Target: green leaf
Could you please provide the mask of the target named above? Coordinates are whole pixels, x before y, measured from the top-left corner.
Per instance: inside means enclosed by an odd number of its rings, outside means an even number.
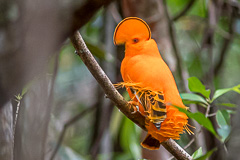
[[[114,141],[118,139],[119,138],[119,134],[121,127],[121,125],[119,125],[123,118],[123,114],[119,111],[119,108],[118,110],[116,106],[113,110],[113,114],[112,112],[110,127],[109,126],[111,134],[111,135]]]
[[[180,1],[172,0],[168,0],[167,3],[168,7],[170,8],[169,11],[173,13],[171,14],[176,14],[182,10],[187,3],[187,1],[182,1],[184,2]]]
[[[24,88],[22,89],[21,96],[24,96],[27,92],[31,86],[32,86],[35,81],[36,80],[33,80],[29,82],[24,86]]]
[[[238,85],[234,87],[233,86],[233,91],[234,91],[240,94],[240,84]]]
[[[178,110],[184,113],[190,118],[195,120],[196,121],[205,128],[218,138],[219,138],[210,120],[206,117],[205,116],[205,115],[200,112],[198,112],[192,113],[180,107],[176,106],[174,107],[178,108]]]
[[[216,105],[224,106],[232,108],[236,108],[238,106],[236,104],[230,103],[216,103]]]
[[[230,114],[236,114],[237,112],[233,110],[225,110]]]
[[[213,96],[212,101],[213,101],[224,94],[230,91],[234,91],[240,94],[240,85],[236,85],[238,86],[235,86],[231,88],[220,89],[216,90]]]
[[[196,0],[195,5],[194,4],[191,10],[190,10],[188,14],[201,17],[206,17],[207,13],[207,7],[206,3],[208,2],[204,1],[197,1]]]
[[[192,155],[192,158],[195,159],[201,157],[203,155],[202,151],[202,147],[199,148],[199,149],[195,151]]]
[[[194,77],[190,77],[189,79],[188,77],[188,84],[190,91],[202,94],[204,97],[209,98],[211,91],[208,89],[207,91],[205,87],[198,78]]]
[[[230,123],[230,117],[229,113],[225,110],[218,110],[216,116],[216,120],[220,128],[224,127],[225,125],[229,125]]]
[[[216,116],[216,120],[220,128],[217,129],[218,134],[221,136],[221,141],[224,142],[227,138],[229,135],[231,130],[230,121],[230,114],[225,110],[218,110]]]
[[[217,149],[218,148],[213,148],[213,149],[209,151],[204,155],[194,160],[204,160],[210,157],[214,151],[215,152]]]
[[[77,153],[69,147],[65,146],[61,146],[59,150],[58,155],[60,158],[60,159],[69,160],[82,160],[85,158],[83,157]]]
[[[218,133],[221,137],[221,142],[222,140],[223,144],[228,137],[231,131],[231,126],[227,125],[223,126],[222,128],[218,128],[217,131]]]
[[[207,104],[206,100],[202,97],[196,94],[192,93],[181,93],[180,95],[183,100],[186,100],[195,102],[199,103],[203,103],[207,105]]]
[[[34,80],[33,80],[29,82],[24,86],[24,88],[22,90],[21,95],[20,93],[17,95],[15,95],[16,101],[19,101],[17,102],[21,101],[21,100],[25,94],[26,94],[29,89],[33,84]]]
[[[18,95],[15,95],[15,99],[16,98],[15,100],[18,102],[21,101],[22,97],[19,93]]]
[[[220,89],[216,90],[213,96],[212,101],[213,101],[224,94],[230,91],[232,91],[232,88],[228,88],[224,89]]]
[[[141,153],[140,151],[139,138],[137,133],[136,126],[133,122],[124,116],[123,121],[123,127],[121,131],[121,136],[120,143],[122,147],[125,152],[128,152],[132,155],[133,159],[136,159],[140,157],[141,156],[140,153]]]

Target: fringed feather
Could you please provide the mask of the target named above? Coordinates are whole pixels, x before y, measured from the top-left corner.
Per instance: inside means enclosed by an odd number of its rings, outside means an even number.
[[[156,139],[159,140],[160,143],[169,139],[170,138],[175,139],[179,139],[180,137],[179,133],[180,134],[184,133],[184,129],[188,134],[194,134],[188,127],[188,126],[193,127],[188,124],[188,117],[183,113],[173,106],[169,104],[165,104],[163,92],[158,91],[154,91],[150,88],[146,87],[142,87],[141,83],[123,82],[116,84],[115,85],[116,88],[124,88],[124,87],[129,91],[130,89],[131,99],[137,101],[141,104],[144,109],[144,113],[143,114],[149,119],[148,123],[146,120],[146,127],[148,130],[148,134],[149,134]]]
[[[151,121],[159,131],[161,127],[161,123],[166,119],[166,106],[164,100],[164,95],[162,92],[158,91],[153,91],[149,88],[140,87],[142,86],[138,83],[122,82],[114,86],[121,87],[126,87],[127,89],[129,88],[133,96],[132,95],[132,100],[134,100],[136,98],[139,103],[141,104],[144,109],[144,115],[145,115],[150,119],[150,123]]]

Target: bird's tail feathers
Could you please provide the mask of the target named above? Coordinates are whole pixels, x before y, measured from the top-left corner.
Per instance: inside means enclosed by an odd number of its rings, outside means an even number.
[[[147,134],[147,135],[143,142],[141,143],[142,147],[146,148],[147,149],[154,150],[158,150],[160,148],[160,144],[159,140],[158,140],[153,137],[152,136],[151,134]]]

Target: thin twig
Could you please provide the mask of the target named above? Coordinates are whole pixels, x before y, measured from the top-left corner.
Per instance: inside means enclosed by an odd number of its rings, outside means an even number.
[[[187,91],[189,91],[187,81],[188,76],[189,78],[188,72],[187,72],[183,63],[182,57],[181,56],[180,51],[177,44],[175,35],[175,31],[173,26],[173,22],[171,21],[170,16],[168,12],[167,3],[166,5],[166,0],[161,0],[164,8],[164,12],[168,22],[168,28],[169,34],[173,49],[173,52],[176,58],[177,62],[177,66],[179,73],[179,74],[184,85],[184,89]]]
[[[226,144],[223,145],[223,146],[226,153],[228,156],[228,150],[226,146]]]
[[[114,105],[112,103],[108,103],[110,104],[107,107],[108,111],[106,112],[109,112],[108,115],[104,114],[106,115],[104,116],[108,116],[104,118],[108,118],[104,120],[106,121],[102,123],[105,125],[101,125],[101,128],[100,128],[98,133],[95,139],[94,143],[92,143],[91,147],[92,145],[92,147],[90,151],[90,153],[92,157],[90,158],[95,159],[96,159],[98,152],[101,142],[102,139],[104,135],[104,133],[109,126],[109,123],[111,122],[109,122],[111,115],[113,108],[112,106]],[[106,122],[107,120],[108,122]]]
[[[209,115],[211,105],[209,104],[208,104],[206,109],[205,116],[206,117],[210,116]]]
[[[20,99],[16,99],[17,104],[16,109],[14,120],[13,131],[13,136],[14,134],[13,141],[13,147],[14,145],[15,132],[18,119],[18,116],[20,108],[21,100]]]
[[[116,105],[121,112],[136,124],[144,130],[146,131],[145,124],[145,117],[138,112],[137,111],[134,115],[129,109],[129,105],[127,102],[115,88],[107,76],[98,64],[87,47],[81,36],[79,32],[75,32],[73,36],[72,35],[71,40],[78,54],[81,58],[92,74],[98,82],[99,84],[103,89],[105,93]],[[183,149],[174,141],[171,138],[167,141],[162,143],[163,146],[178,159],[181,160],[188,160],[192,159],[190,155]]]
[[[116,7],[116,4],[113,3],[109,5],[109,7],[110,13],[111,13],[113,18],[116,23],[119,23],[122,19],[122,17],[118,11]]]
[[[208,114],[207,118],[208,117],[211,117],[216,116],[216,113],[211,113],[213,114]]]
[[[234,13],[234,16],[238,18],[240,17],[240,3],[238,1],[232,0],[230,1],[224,1],[222,6],[223,12],[224,14],[226,9],[227,11],[229,8],[230,7]]]
[[[192,7],[195,2],[197,1],[195,0],[190,0],[189,2],[181,12],[176,15],[172,18],[172,21],[176,21],[180,18],[184,16]]]
[[[207,84],[208,84],[210,89],[214,91],[214,87],[213,83],[214,75],[213,56],[214,40],[215,32],[219,18],[221,10],[220,9],[220,2],[212,0],[210,0],[208,3],[208,24],[206,27],[206,29],[205,34],[203,38],[201,50],[204,48],[207,48],[208,50],[208,51],[209,71],[206,73],[204,77],[208,79]]]
[[[87,113],[89,113],[89,111],[94,111],[96,108],[96,106],[92,107],[90,107],[84,110],[78,114],[73,117],[64,124],[63,130],[62,130],[58,140],[57,143],[57,144],[51,156],[50,160],[53,160],[55,157],[56,153],[57,153],[64,138],[66,130],[68,129],[68,127],[75,123],[75,122],[79,120]]]
[[[13,143],[12,141],[13,145],[13,150],[15,147],[15,136],[16,138],[15,134],[18,120],[19,112],[20,111],[21,99],[15,99],[15,100],[17,103],[15,115],[15,117],[13,117],[14,122],[13,127]],[[14,158],[14,153],[13,156]]]
[[[190,142],[184,147],[185,151],[188,147],[192,146],[191,145],[195,140],[195,138],[192,138]]]
[[[220,52],[220,58],[218,62],[216,64],[214,68],[214,74],[215,76],[218,75],[219,72],[222,66],[227,53],[229,47],[234,37],[234,27],[236,18],[235,18],[233,10],[232,13],[230,17],[229,30],[229,36],[228,38],[224,38],[224,40],[221,51]]]

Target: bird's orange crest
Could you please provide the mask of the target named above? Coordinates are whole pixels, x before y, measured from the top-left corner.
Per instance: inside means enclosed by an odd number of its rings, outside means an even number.
[[[147,23],[143,20],[139,18],[135,17],[128,17],[121,21],[117,26],[114,33],[113,40],[115,45],[123,44],[127,42],[126,41],[130,40],[137,41],[138,39],[139,38],[147,40],[151,38],[151,32],[149,27]]]

